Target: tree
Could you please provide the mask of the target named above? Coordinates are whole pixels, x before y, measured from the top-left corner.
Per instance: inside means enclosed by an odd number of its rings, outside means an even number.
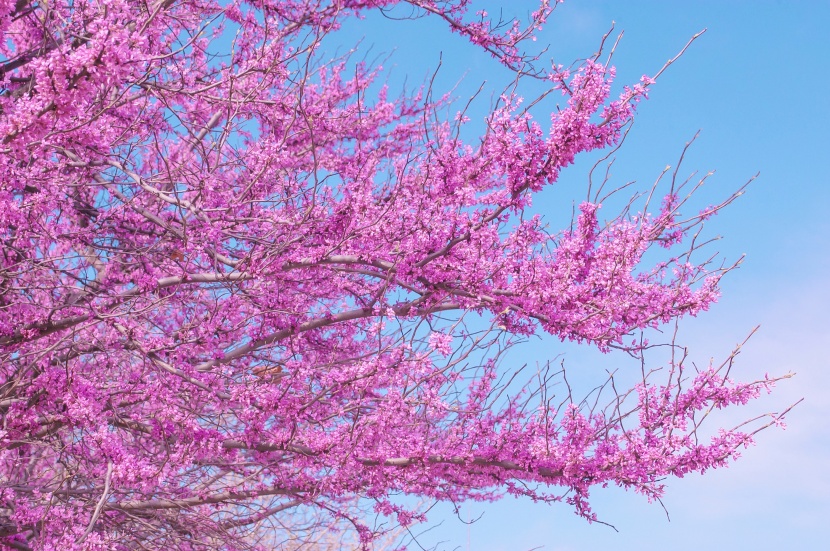
[[[1,110],[0,404],[0,543],[7,549],[271,549],[298,530],[289,515],[311,514],[317,523],[352,523],[365,546],[377,535],[358,516],[365,505],[405,526],[422,516],[394,498],[401,493],[437,500],[492,499],[506,492],[569,503],[590,521],[589,489],[611,483],[660,499],[663,478],[725,466],[760,428],[722,430],[707,440],[697,431],[710,410],[751,401],[775,379],[738,383],[728,378],[732,359],[690,373],[682,353],[642,373],[642,381],[626,391],[606,380],[607,407],[552,393],[563,373],[551,368],[519,385],[501,353],[524,337],[540,332],[641,357],[648,347],[638,332],[704,311],[717,297],[719,279],[733,267],[697,260],[699,226],[738,195],[684,218],[683,184],[673,177],[658,208],[636,201],[605,221],[599,215],[601,191],[591,191],[567,229],[551,233],[540,216],[526,216],[533,194],[553,183],[579,153],[617,146],[658,71],[610,98],[614,71],[604,50],[576,66],[547,69],[521,46],[553,11],[545,0],[524,25],[490,21],[482,11],[471,15],[465,0],[53,1],[5,1],[0,8],[3,60]],[[516,88],[526,79],[542,80],[564,100],[543,130],[516,92],[505,92],[486,120],[488,130],[474,143],[459,137],[466,116],[442,117],[451,102],[428,86],[396,97],[379,81],[383,71],[350,58],[325,58],[324,40],[348,17],[398,4],[410,6],[413,14],[437,17],[516,74]],[[665,248],[662,261],[642,261],[656,246]]]

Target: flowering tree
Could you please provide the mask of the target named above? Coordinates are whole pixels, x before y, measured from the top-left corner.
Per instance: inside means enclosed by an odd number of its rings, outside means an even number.
[[[541,332],[599,347],[642,354],[637,332],[705,310],[716,298],[719,278],[729,269],[693,260],[698,226],[733,198],[690,217],[681,215],[684,199],[673,181],[659,208],[631,207],[603,221],[597,192],[565,230],[551,234],[540,217],[525,215],[534,193],[554,182],[579,153],[617,145],[653,79],[648,77],[610,98],[613,70],[601,53],[569,69],[523,55],[521,45],[552,11],[546,0],[525,25],[492,23],[483,12],[469,13],[466,0],[51,0],[2,0],[0,4],[0,150],[0,415],[0,548],[12,549],[271,549],[288,540],[280,521],[299,510],[354,524],[364,545],[377,534],[359,521],[355,499],[406,526],[416,513],[392,499],[401,493],[437,500],[491,499],[506,492],[571,503],[579,514],[593,520],[587,494],[594,485],[616,484],[659,499],[662,479],[725,465],[756,431],[725,430],[701,439],[699,421],[713,408],[745,403],[773,382],[733,383],[726,363],[687,374],[679,356],[626,392],[615,388],[606,408],[552,394],[553,369],[524,385],[502,378],[501,354],[519,338]],[[542,79],[564,100],[546,124],[537,123],[517,95],[505,94],[486,119],[486,133],[471,145],[458,137],[465,115],[443,120],[435,114],[449,105],[429,88],[397,98],[376,82],[382,68],[322,56],[322,42],[344,19],[399,4],[443,21],[523,79]],[[641,259],[654,245],[665,246],[664,261],[646,265]]]

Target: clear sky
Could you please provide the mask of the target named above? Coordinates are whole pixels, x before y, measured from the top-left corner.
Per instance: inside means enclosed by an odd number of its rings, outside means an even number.
[[[722,299],[710,312],[683,324],[682,338],[699,362],[722,358],[758,324],[762,327],[741,354],[735,377],[747,379],[770,374],[798,373],[759,404],[763,411],[782,409],[803,396],[804,401],[788,416],[788,430],[770,429],[730,468],[669,482],[665,503],[671,522],[659,505],[650,505],[641,496],[612,489],[595,493],[594,506],[600,518],[620,531],[579,520],[566,505],[548,506],[507,498],[495,504],[466,504],[460,518],[482,518],[468,527],[446,507],[438,507],[430,518],[441,525],[417,538],[424,548],[491,551],[535,549],[560,550],[825,549],[830,508],[830,376],[828,314],[830,307],[830,216],[830,137],[830,1],[636,1],[567,0],[537,38],[561,64],[592,54],[612,22],[626,33],[615,54],[619,83],[633,83],[643,74],[652,74],[697,31],[708,30],[659,81],[647,102],[641,104],[637,121],[615,164],[613,182],[637,181],[646,188],[667,164],[674,165],[683,146],[700,128],[701,134],[684,163],[685,172],[717,170],[701,197],[712,204],[760,171],[760,176],[738,202],[713,220],[706,231],[725,237],[710,249],[731,261],[746,253],[744,265],[725,280]],[[437,20],[389,23],[376,16],[346,27],[338,40],[365,36],[361,48],[372,56],[392,53],[383,65],[392,71],[390,82],[420,83],[443,55],[436,89],[447,89],[464,77],[456,92],[464,99],[486,79],[493,92],[507,76],[492,60],[447,32]],[[544,339],[524,345],[516,362],[543,361],[563,354],[570,371],[593,374],[626,361]],[[556,226],[585,185],[590,162],[569,167],[557,188],[545,192],[534,205]],[[506,18],[530,11],[533,1],[483,3],[491,14],[502,4]],[[733,411],[722,422],[747,416],[745,412]],[[471,113],[484,114],[488,96]]]

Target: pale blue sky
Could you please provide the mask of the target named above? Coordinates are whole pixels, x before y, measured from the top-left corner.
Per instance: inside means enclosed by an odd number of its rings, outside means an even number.
[[[636,82],[640,75],[653,73],[697,31],[709,30],[663,77],[640,108],[638,120],[614,166],[614,181],[636,180],[647,187],[666,164],[674,164],[684,144],[699,128],[703,132],[684,163],[685,172],[717,170],[701,199],[712,204],[760,170],[760,177],[740,200],[708,225],[710,234],[725,237],[711,249],[732,260],[746,252],[745,265],[723,282],[724,297],[711,311],[683,325],[683,338],[699,361],[722,357],[758,323],[762,327],[741,355],[736,378],[793,372],[799,373],[760,404],[766,410],[777,410],[802,397],[806,400],[789,415],[787,431],[772,429],[758,435],[758,444],[731,468],[670,482],[665,501],[671,523],[659,505],[650,505],[639,495],[612,490],[597,492],[594,503],[601,519],[617,526],[619,532],[578,519],[567,506],[545,506],[508,498],[497,503],[466,505],[461,517],[482,518],[469,528],[441,507],[430,518],[443,524],[418,539],[425,548],[495,551],[539,548],[550,550],[818,549],[827,546],[825,529],[830,515],[830,367],[828,359],[829,262],[830,148],[830,2],[614,1],[570,0],[559,7],[537,42],[551,45],[550,53],[562,64],[592,54],[613,20],[625,34],[615,56],[619,83]],[[371,47],[372,54],[394,53],[383,65],[393,71],[389,83],[420,83],[443,53],[443,66],[436,82],[439,91],[464,77],[457,94],[464,99],[485,79],[495,89],[507,76],[493,61],[430,20],[389,24],[376,16],[345,28],[338,41],[364,36],[363,51]],[[626,362],[546,340],[524,346],[516,361],[542,361],[563,353],[571,370],[589,375]],[[589,162],[569,167],[557,188],[545,192],[535,206],[556,225],[585,184]],[[532,10],[532,1],[483,3],[492,14],[502,4],[506,17]],[[485,99],[472,114],[482,113],[489,100]],[[726,414],[736,420],[745,414],[741,411]]]

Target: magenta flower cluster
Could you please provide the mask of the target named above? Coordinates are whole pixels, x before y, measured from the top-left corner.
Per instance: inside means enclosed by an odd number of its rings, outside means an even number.
[[[701,439],[697,421],[711,409],[746,403],[774,381],[738,384],[714,367],[685,378],[682,361],[666,366],[664,384],[647,381],[615,396],[610,407],[587,409],[577,397],[554,402],[547,398],[552,379],[508,393],[501,353],[517,339],[540,332],[598,347],[643,353],[633,334],[709,308],[724,272],[676,250],[718,206],[686,219],[674,189],[657,209],[602,218],[599,199],[584,202],[565,231],[552,232],[542,217],[526,215],[534,193],[553,183],[578,154],[616,145],[654,79],[647,78],[612,97],[613,69],[597,55],[578,66],[540,71],[521,48],[552,11],[546,0],[525,24],[499,25],[461,0],[49,0],[0,2],[0,409],[0,548],[22,550],[275,549],[302,511],[354,522],[365,546],[378,534],[360,520],[364,503],[406,525],[423,517],[394,499],[402,493],[440,500],[493,499],[507,493],[569,503],[590,520],[589,490],[612,483],[658,498],[666,477],[723,466],[752,436],[732,429]],[[441,119],[449,101],[429,88],[396,97],[380,83],[382,68],[324,55],[324,40],[348,18],[405,4],[409,13],[434,16],[517,74],[547,82],[563,103],[541,124],[518,94],[505,94],[487,117],[485,134],[471,143],[458,137],[467,114]],[[660,264],[642,261],[655,244],[667,248]]]

